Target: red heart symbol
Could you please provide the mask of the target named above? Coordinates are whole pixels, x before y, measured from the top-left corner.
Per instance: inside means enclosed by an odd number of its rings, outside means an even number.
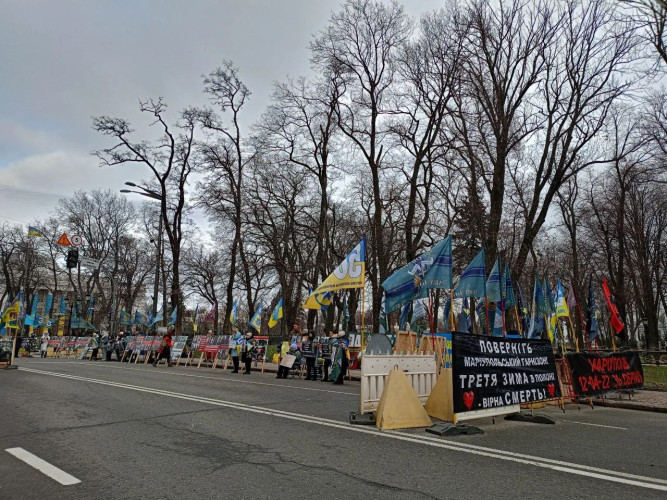
[[[549,393],[550,396],[553,397],[555,393],[555,387],[553,383],[549,383],[551,384],[548,384],[547,389]]]
[[[474,400],[474,395],[473,391],[468,391],[463,394],[463,401],[466,408],[470,411],[472,408]]]

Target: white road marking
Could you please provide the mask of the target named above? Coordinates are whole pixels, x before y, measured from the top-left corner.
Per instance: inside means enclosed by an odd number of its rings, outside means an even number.
[[[562,421],[576,424],[592,426],[606,428],[621,430],[627,430],[627,428],[623,427],[614,426],[599,424],[576,421],[575,421],[564,419]]]
[[[418,436],[404,432],[392,431],[380,431],[376,429],[351,425],[344,422],[252,405],[197,396],[151,388],[91,378],[19,367],[20,370],[32,373],[57,377],[109,386],[218,406],[320,425],[359,433],[387,438],[440,448],[543,468],[580,476],[662,491],[667,491],[667,480],[637,475],[562,461],[469,444],[450,441],[428,436]]]
[[[6,449],[5,451],[56,481],[61,484],[66,486],[80,483],[80,480],[62,470],[20,447]]]
[[[217,381],[233,383],[269,386],[308,391],[322,392],[326,393],[341,394],[350,396],[359,397],[359,394],[345,391],[340,391],[328,389],[320,389],[312,387],[304,387],[281,384],[274,383],[258,382],[245,379],[233,379],[220,377],[197,375],[157,370],[152,370],[113,365],[105,364],[79,363],[72,361],[32,361],[31,364],[54,364],[58,363],[65,364],[74,364],[85,367],[99,367],[135,371],[165,375],[217,380]]]

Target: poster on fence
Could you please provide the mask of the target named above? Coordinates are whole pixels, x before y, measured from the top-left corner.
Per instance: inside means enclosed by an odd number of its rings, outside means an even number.
[[[173,341],[173,345],[171,351],[171,361],[175,361],[179,359],[185,347],[187,340],[187,336],[176,336]]]
[[[599,395],[609,391],[639,388],[643,387],[643,370],[638,351],[633,351],[611,353],[593,352],[566,353],[566,359],[570,368],[572,381],[575,393],[580,396],[590,396]]]
[[[548,340],[511,339],[500,337],[490,337],[465,333],[455,332],[452,335],[452,357],[453,379],[454,413],[460,413],[516,405],[560,397],[560,390],[552,348]]]

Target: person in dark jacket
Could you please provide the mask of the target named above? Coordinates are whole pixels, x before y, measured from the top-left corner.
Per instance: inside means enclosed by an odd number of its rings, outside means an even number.
[[[334,338],[334,334],[333,331],[330,331],[327,339],[323,340],[320,347],[321,353],[323,360],[323,376],[321,380],[324,382],[329,382],[329,370],[331,366],[332,360],[332,342]]]
[[[348,352],[348,348],[349,344],[344,331],[338,333],[338,345],[335,351],[331,379],[334,380],[334,384],[338,385],[342,385],[346,373],[349,365]]]
[[[173,345],[172,334],[173,336],[173,330],[170,328],[167,333],[163,338],[157,356],[152,364],[155,368],[161,359],[166,359],[168,367],[172,367],[171,358],[171,349]]]
[[[253,339],[253,334],[249,331],[246,336],[242,345],[242,349],[241,353],[242,355],[242,359],[245,365],[245,369],[244,374],[251,374],[252,352],[255,346]]]
[[[306,380],[317,380],[317,375],[316,362],[318,355],[318,349],[316,344],[314,341],[314,331],[309,331],[306,339],[302,343],[302,355],[305,359],[306,363]]]

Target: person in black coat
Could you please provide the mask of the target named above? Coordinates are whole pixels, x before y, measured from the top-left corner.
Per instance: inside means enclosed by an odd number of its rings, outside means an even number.
[[[329,370],[331,366],[332,362],[332,342],[334,338],[334,334],[333,331],[330,331],[328,337],[321,342],[320,348],[323,360],[323,377],[320,379],[324,382],[329,382]]]
[[[314,331],[309,331],[306,339],[302,343],[302,355],[306,361],[306,370],[307,372],[305,380],[317,380],[317,374],[316,363],[318,351],[317,346],[314,341]]]

